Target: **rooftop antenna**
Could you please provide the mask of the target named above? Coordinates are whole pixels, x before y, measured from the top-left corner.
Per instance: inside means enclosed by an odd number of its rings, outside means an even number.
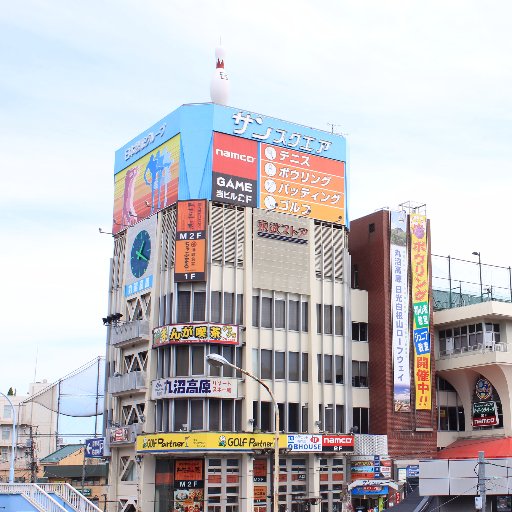
[[[225,69],[225,52],[221,45],[215,49],[216,67],[210,83],[210,90],[211,102],[222,105],[227,105],[229,99],[230,85],[227,73]]]

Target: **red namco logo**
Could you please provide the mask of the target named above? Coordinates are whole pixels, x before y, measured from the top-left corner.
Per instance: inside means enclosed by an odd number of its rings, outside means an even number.
[[[352,436],[328,436],[324,435],[323,438],[323,444],[325,445],[340,446],[353,446],[354,444],[354,437]]]

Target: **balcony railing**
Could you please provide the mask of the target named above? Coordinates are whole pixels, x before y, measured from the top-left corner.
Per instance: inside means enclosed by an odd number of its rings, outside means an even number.
[[[150,335],[149,320],[135,320],[137,321],[128,322],[121,324],[115,325],[112,327],[111,338],[111,345],[118,345],[129,341],[150,340]]]
[[[146,375],[146,371],[134,371],[125,374],[115,375],[109,378],[108,389],[111,394],[117,394],[125,392],[141,390],[145,388]]]
[[[456,348],[449,350],[440,350],[439,353],[440,358],[446,358],[457,357],[475,354],[480,354],[492,352],[508,352],[508,344],[500,342],[498,343],[480,343],[476,345],[458,348]]]

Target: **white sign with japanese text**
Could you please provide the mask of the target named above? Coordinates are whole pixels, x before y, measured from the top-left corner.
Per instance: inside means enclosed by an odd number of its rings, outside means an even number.
[[[208,377],[195,378],[187,377],[176,377],[165,379],[159,379],[152,382],[152,391],[151,400],[170,398],[210,397],[213,398],[238,398],[238,380],[234,378]]]

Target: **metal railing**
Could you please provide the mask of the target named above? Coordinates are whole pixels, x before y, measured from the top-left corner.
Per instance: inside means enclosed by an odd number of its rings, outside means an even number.
[[[512,268],[482,263],[478,252],[478,259],[465,260],[448,256],[432,254],[432,279],[434,310],[441,310],[490,301],[512,302]]]
[[[43,483],[45,484],[37,484],[48,493],[52,493],[57,495],[63,499],[63,500],[77,511],[82,512],[103,512],[95,505],[68,483]]]
[[[33,483],[29,484],[16,483],[10,484],[0,483],[0,494],[14,494],[22,496],[38,510],[44,512],[67,512],[65,507],[61,505],[44,490],[38,485]],[[96,512],[101,509],[97,509],[93,512]],[[91,509],[92,512],[95,509]]]
[[[139,339],[150,339],[149,320],[137,320],[131,322],[121,323],[112,327],[111,338],[111,344],[116,345],[130,340]]]
[[[480,343],[476,345],[456,348],[449,350],[440,350],[438,355],[442,358],[448,358],[461,356],[475,354],[480,354],[492,352],[508,352],[508,343],[499,342],[497,343]]]
[[[119,375],[115,375],[109,378],[108,388],[110,393],[112,394],[130,391],[133,391],[145,388],[146,375],[146,371],[135,371]]]

